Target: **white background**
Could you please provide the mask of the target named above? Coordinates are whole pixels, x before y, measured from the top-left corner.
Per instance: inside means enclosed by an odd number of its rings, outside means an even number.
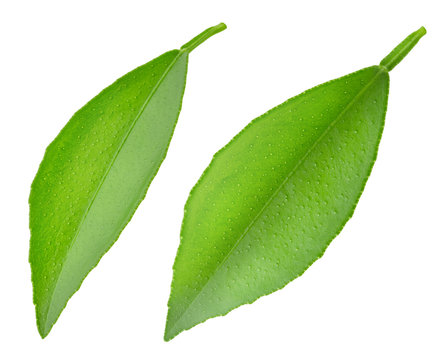
[[[435,359],[435,316],[434,153],[435,11],[433,0],[283,1],[80,1],[3,1],[0,6],[0,154],[1,158],[0,197],[0,359],[423,359]],[[280,291],[200,325],[167,343],[163,341],[166,307],[186,197],[215,152],[252,119],[290,97],[320,83],[379,62],[402,39],[423,24],[429,32],[391,75],[391,90],[385,130],[374,169],[354,216],[324,254],[305,274]],[[192,52],[183,107],[168,155],[143,202],[125,231],[72,298],[47,339],[41,340],[36,330],[28,257],[28,197],[30,186],[46,147],[78,108],[123,74],[170,49],[178,47],[203,30],[222,21],[229,27]]]

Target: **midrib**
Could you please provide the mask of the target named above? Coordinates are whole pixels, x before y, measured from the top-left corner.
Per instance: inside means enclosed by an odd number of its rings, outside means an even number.
[[[344,115],[354,103],[360,99],[367,90],[376,80],[380,74],[386,72],[381,67],[373,77],[357,94],[346,106],[317,139],[310,147],[278,187],[269,199],[265,203],[263,206],[247,226],[241,235],[232,247],[207,280],[183,312],[175,322],[172,327],[173,329],[185,315],[192,305],[214,276],[222,267],[240,243],[246,236],[250,230],[276,197],[284,186],[303,163],[304,161],[325,136],[332,130],[336,124]]]

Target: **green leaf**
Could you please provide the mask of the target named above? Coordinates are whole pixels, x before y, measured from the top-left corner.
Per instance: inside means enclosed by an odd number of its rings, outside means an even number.
[[[191,192],[186,204],[179,249],[176,257],[164,340],[170,340],[182,331],[215,316],[223,315],[243,304],[252,303],[261,296],[274,292],[302,274],[315,260],[321,257],[329,244],[351,217],[374,163],[384,125],[389,85],[389,72],[407,53],[426,32],[423,27],[411,35],[377,66],[372,66],[313,88],[287,101],[254,120],[217,153]]]
[[[144,197],[149,186],[165,156],[180,112],[186,77],[189,52],[208,38],[226,28],[223,23],[206,30],[178,50],[169,51],[123,76],[101,92],[74,115],[47,149],[32,185],[29,201],[31,238],[29,259],[31,267],[38,330],[43,338],[48,334],[71,296],[78,290],[85,277],[114,243]]]

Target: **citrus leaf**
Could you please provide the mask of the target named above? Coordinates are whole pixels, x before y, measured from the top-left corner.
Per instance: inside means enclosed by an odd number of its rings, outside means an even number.
[[[254,120],[217,153],[191,192],[186,204],[180,243],[175,262],[165,334],[165,340],[170,340],[182,331],[215,316],[223,315],[243,304],[252,303],[261,296],[274,292],[302,274],[315,260],[319,258],[352,215],[374,163],[384,125],[389,85],[389,71],[401,60],[426,32],[423,27],[407,38],[384,59],[379,66],[372,66],[313,88],[287,101]]]
[[[43,338],[47,335],[71,296],[78,290],[85,277],[114,243],[144,197],[149,186],[165,156],[180,112],[186,77],[189,52],[208,38],[226,28],[223,23],[206,30],[178,50],[169,51],[123,76],[105,89],[82,108],[77,111],[55,139],[48,147],[32,185],[29,201],[31,238],[29,260],[31,265],[35,307],[38,330]]]

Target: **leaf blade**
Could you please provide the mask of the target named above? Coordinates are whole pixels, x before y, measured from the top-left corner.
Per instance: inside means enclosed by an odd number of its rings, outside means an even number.
[[[29,257],[31,266],[38,330],[43,338],[47,335],[71,296],[77,291],[85,277],[114,243],[144,197],[149,186],[165,156],[180,112],[187,71],[188,51],[172,50],[127,74],[105,89],[75,114],[48,148],[33,183],[29,199],[31,239]]]
[[[302,154],[292,158],[296,161],[278,176],[270,174],[277,170],[296,151],[304,146],[313,147],[300,136],[308,133],[313,124],[308,121],[318,111],[311,100],[315,100],[324,89],[335,85],[337,94],[349,88],[347,84],[352,76],[354,85],[361,85],[364,78],[365,84],[370,83],[372,77],[387,76],[384,80],[388,83],[388,74],[380,67],[372,67],[314,88],[292,99],[253,121],[213,158],[212,162],[193,190],[186,204],[186,211],[181,234],[182,240],[174,265],[174,273],[165,339],[169,340],[181,331],[189,328],[211,317],[225,314],[232,309],[246,303],[250,303],[259,297],[270,293],[282,287],[297,276],[283,276],[282,264],[276,273],[274,282],[270,277],[273,270],[269,268],[265,249],[273,245],[261,242],[262,229],[255,225],[277,216],[270,214],[265,217],[261,214],[273,204],[274,197],[283,195],[280,190],[294,171],[301,166],[299,158],[306,160],[308,155]],[[194,279],[201,278],[201,273],[194,270],[206,267],[202,262],[204,258],[209,259],[219,253],[224,254],[222,260],[215,262],[212,277],[201,284],[195,283]],[[295,114],[301,103],[309,103],[312,113],[306,113],[303,119],[296,116],[299,128],[291,128],[285,115],[279,125],[278,114],[287,112]],[[228,235],[228,222],[239,224],[236,219],[249,219],[248,223],[238,228],[240,236]],[[310,258],[300,265],[294,262],[293,269],[284,269],[284,273],[291,271],[299,276],[314,260]],[[190,295],[191,302],[183,309],[178,309],[181,298],[188,296],[187,291],[194,283],[193,288],[201,289],[194,296]],[[313,138],[320,138],[331,123],[317,120],[317,130],[313,132]],[[278,135],[284,143],[285,139],[296,144],[294,148],[289,147],[278,157],[282,143],[275,140]],[[291,206],[309,206],[302,201],[298,203],[293,193],[293,205],[286,205],[294,217],[297,212]],[[247,279],[255,273],[252,269],[265,273],[269,272],[269,276],[256,278],[251,282]],[[332,238],[324,240],[325,245],[313,252],[315,258],[319,258]],[[350,110],[343,104],[333,109],[338,114],[346,113]],[[196,251],[198,263],[193,263],[192,259],[186,260],[186,255]],[[235,154],[244,159],[242,163],[232,166]],[[263,238],[270,242],[272,237],[277,237],[271,229]],[[245,245],[240,242],[249,238],[249,232],[259,232]],[[283,249],[292,247],[283,240],[283,244],[276,247],[284,254]],[[209,232],[203,232],[198,225],[200,221],[208,226]],[[200,249],[201,236],[211,240]],[[272,258],[280,264],[285,261],[276,253]],[[214,208],[221,207],[214,212],[206,203],[212,203]],[[242,214],[243,209],[249,208],[254,212]],[[258,201],[248,200],[262,195],[264,197]],[[186,239],[190,240],[191,247],[187,250],[182,247],[188,247]],[[377,120],[383,128],[383,116]],[[237,195],[243,188],[248,194]],[[304,242],[292,246],[303,248]],[[221,175],[230,173],[233,179]],[[224,239],[239,239],[232,243]],[[254,180],[269,177],[268,181]],[[179,316],[174,318],[174,307]],[[209,252],[212,243],[215,251]],[[250,151],[256,155],[249,158]],[[224,187],[226,194],[219,192]],[[222,300],[216,302],[216,295]],[[274,129],[270,128],[275,120]],[[305,128],[299,126],[305,122]],[[243,178],[249,179],[243,184]],[[286,253],[291,257],[295,254]],[[277,280],[284,277],[285,281]],[[255,185],[249,185],[253,180]]]

